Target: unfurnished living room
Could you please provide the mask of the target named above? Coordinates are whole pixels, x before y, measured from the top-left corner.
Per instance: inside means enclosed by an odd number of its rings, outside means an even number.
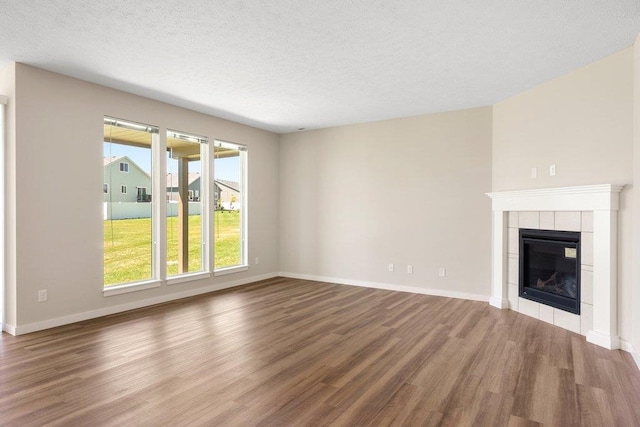
[[[634,183],[640,183],[640,4],[637,0],[395,1],[150,1],[0,0],[0,425],[331,426],[391,425],[512,426],[640,426],[640,194]]]

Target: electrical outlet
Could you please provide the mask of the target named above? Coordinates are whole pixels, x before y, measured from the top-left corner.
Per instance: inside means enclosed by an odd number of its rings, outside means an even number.
[[[413,267],[412,265],[408,265],[407,268],[407,273],[409,274],[413,274]]]
[[[440,278],[441,277],[445,277],[446,275],[446,268],[442,267],[440,267],[438,273]]]
[[[389,272],[393,272],[394,270],[394,264],[390,263],[388,266],[388,270]]]
[[[537,177],[537,169],[536,167],[532,167],[531,170],[531,177],[532,179],[536,179]]]
[[[255,263],[253,264],[257,265],[260,264],[260,260],[259,257],[255,257]]]
[[[38,302],[46,302],[48,298],[48,294],[46,289],[44,289],[38,291]]]
[[[550,165],[549,170],[550,177],[551,176],[555,176],[556,174],[556,165]]]

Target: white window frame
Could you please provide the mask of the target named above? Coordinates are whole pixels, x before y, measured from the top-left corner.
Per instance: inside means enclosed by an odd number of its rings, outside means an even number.
[[[160,287],[162,283],[162,275],[160,265],[160,252],[158,245],[157,237],[159,233],[161,218],[160,208],[161,204],[158,199],[162,200],[163,198],[153,197],[151,207],[152,231],[151,235],[152,239],[151,249],[152,265],[152,278],[140,281],[128,283],[116,284],[105,287],[103,282],[103,296],[112,296],[131,292]],[[166,186],[166,182],[160,182],[159,173],[153,166],[161,148],[161,139],[159,136],[159,126],[148,125],[104,116],[104,124],[150,132],[151,136],[152,178],[152,189],[157,188],[161,189]]]
[[[125,173],[129,173],[129,164],[126,162],[120,162],[119,164],[119,168],[120,172]]]
[[[241,243],[240,254],[240,263],[236,265],[215,269],[215,253],[214,227],[211,227],[211,247],[213,248],[211,258],[211,265],[214,266],[214,276],[220,276],[248,270],[249,269],[248,258],[248,175],[248,147],[242,144],[216,139],[212,145],[212,151],[211,155],[212,159],[211,171],[213,172],[212,182],[215,178],[215,171],[213,163],[214,159],[214,147],[228,148],[238,150],[241,164],[241,170],[240,172],[241,182],[239,183],[241,199],[240,208],[241,219],[240,234]],[[212,189],[211,199],[214,200],[213,189]]]
[[[127,185],[121,185],[121,194],[128,194],[127,187]]]
[[[199,195],[202,211],[202,270],[168,277],[166,265],[167,259],[167,202],[166,197],[152,197],[152,279],[144,281],[111,286],[103,289],[104,297],[159,287],[165,284],[170,285],[203,279],[249,270],[248,241],[248,149],[246,145],[203,137],[195,138],[204,138],[207,142],[201,149],[201,186]],[[241,164],[240,202],[241,218],[240,237],[241,241],[240,256],[240,263],[236,265],[217,269],[215,267],[215,243],[213,217],[217,201],[214,195],[215,146],[232,148],[238,150]],[[115,119],[110,124],[129,123],[132,128],[153,130],[152,135],[152,187],[157,189],[159,195],[166,186],[167,166],[166,162],[167,140],[167,130],[162,132],[160,127],[143,125],[132,122],[126,122]],[[105,117],[105,125],[109,118]],[[194,135],[182,134],[189,137]]]
[[[201,255],[202,269],[198,271],[168,276],[166,267],[167,261],[167,245],[166,224],[167,220],[166,209],[166,202],[162,207],[162,224],[159,235],[159,239],[162,243],[162,267],[161,278],[171,285],[204,279],[211,277],[213,265],[211,261],[213,244],[213,228],[210,224],[212,220],[212,212],[211,203],[207,197],[201,197],[201,232],[202,246]],[[212,163],[213,146],[209,137],[168,129],[162,135],[160,147],[161,168],[157,168],[160,176],[164,177],[165,187],[167,174],[165,157],[167,149],[166,138],[169,133],[174,138],[200,144],[201,165],[200,186],[201,196],[209,194],[209,182],[213,172]],[[190,194],[192,190],[188,190]]]

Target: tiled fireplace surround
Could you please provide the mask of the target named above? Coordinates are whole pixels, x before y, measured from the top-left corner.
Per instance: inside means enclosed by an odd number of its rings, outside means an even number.
[[[607,184],[599,185],[488,193],[492,200],[493,228],[492,257],[493,261],[491,305],[504,309],[510,309],[586,336],[588,341],[609,349],[621,348],[617,328],[617,220],[619,205],[619,194],[623,187]],[[519,243],[518,228],[523,228],[581,232],[581,293],[580,316],[518,297]]]
[[[593,323],[593,211],[509,211],[508,215],[507,228],[507,274],[509,307],[513,310],[586,336]],[[575,314],[526,299],[519,297],[519,228],[581,232],[581,292],[580,315]]]

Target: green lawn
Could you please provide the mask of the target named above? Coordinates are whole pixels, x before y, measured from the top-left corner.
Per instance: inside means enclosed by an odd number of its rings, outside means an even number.
[[[104,282],[105,286],[150,279],[152,275],[151,266],[151,218],[142,218],[140,219],[110,220],[104,221]],[[215,255],[215,267],[220,268],[240,264],[240,212],[224,212],[216,211],[214,219]],[[189,258],[188,269],[191,272],[202,270],[201,249],[201,216],[192,214],[189,218]],[[167,275],[174,275],[178,273],[178,256],[177,217],[168,217],[167,222]]]

